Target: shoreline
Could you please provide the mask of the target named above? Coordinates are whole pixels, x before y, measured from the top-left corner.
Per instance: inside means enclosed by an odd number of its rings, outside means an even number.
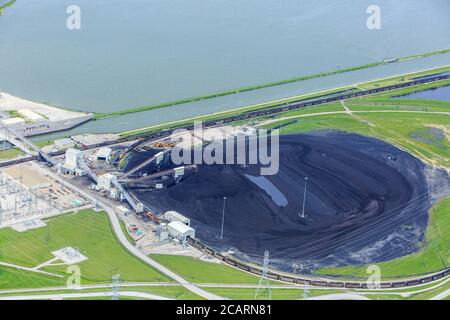
[[[94,120],[98,120],[108,118],[158,109],[189,103],[212,99],[220,97],[258,90],[273,87],[319,78],[351,72],[360,70],[373,68],[379,66],[386,65],[411,60],[424,58],[436,55],[444,54],[450,52],[450,48],[438,50],[387,60],[379,61],[362,65],[353,66],[325,72],[318,73],[281,80],[274,81],[260,84],[245,86],[237,88],[199,96],[190,97],[146,106],[130,108],[119,111],[100,113],[94,113]]]
[[[31,101],[2,92],[0,95],[0,120],[5,122],[9,120],[12,124],[7,124],[25,137],[42,135],[69,130],[70,129],[92,120],[92,114],[83,112],[71,111],[41,103]]]

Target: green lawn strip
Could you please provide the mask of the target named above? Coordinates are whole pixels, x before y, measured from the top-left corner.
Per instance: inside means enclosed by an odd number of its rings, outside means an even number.
[[[1,142],[0,144],[0,160],[7,160],[16,158],[24,154],[23,153],[20,149],[19,149],[15,147],[3,151],[1,148]]]
[[[286,123],[282,130],[282,134],[292,134],[300,132],[304,132],[334,129],[344,129],[349,132],[368,133],[370,129],[367,124],[365,124],[352,117],[347,114],[327,114],[323,115],[316,115],[311,117],[297,118],[297,123]],[[280,122],[279,121],[263,126],[268,129],[279,126]],[[288,122],[295,119],[284,120]]]
[[[450,230],[448,227],[450,215],[450,198],[446,198],[435,205],[431,211],[428,226],[426,232],[426,239],[424,243],[420,244],[420,248],[418,252],[386,262],[376,264],[381,268],[382,277],[395,277],[434,272],[449,266],[450,252]],[[316,270],[316,273],[325,275],[356,276],[363,277],[367,276],[367,266],[349,266],[340,268],[324,268]]]
[[[445,291],[450,289],[450,282],[447,282],[446,284],[437,288],[433,289],[423,292],[411,295],[411,297],[407,297],[410,299],[417,300],[427,300]]]
[[[109,222],[105,213],[88,210],[84,210],[79,212],[53,218],[47,221],[49,226],[21,233],[8,228],[0,230],[0,261],[28,267],[32,267],[54,258],[50,252],[69,246],[79,249],[82,254],[89,259],[78,264],[81,269],[81,284],[104,283],[110,282],[112,274],[120,273],[122,281],[172,281],[129,254],[116,240],[110,227]],[[43,270],[67,276],[66,270],[67,266],[49,266],[41,269]]]
[[[384,101],[374,101],[356,100],[346,101],[345,104],[353,111],[376,110],[397,110],[420,111],[429,111],[446,112],[450,112],[450,102],[444,102],[432,100],[417,99],[417,100],[407,99],[409,100],[401,99],[400,100],[394,99],[387,99]]]
[[[136,245],[136,242],[129,233],[126,226],[124,221],[120,220],[119,220],[122,231],[125,235],[127,239],[131,244]]]
[[[65,279],[27,271],[9,267],[0,266],[0,290],[9,289],[36,288],[44,287],[57,286],[61,286],[65,285],[66,280]]]
[[[168,268],[182,276],[187,280],[193,283],[213,283],[236,284],[258,284],[259,278],[255,276],[226,265],[222,263],[206,262],[192,257],[158,254],[152,254],[151,257]]]

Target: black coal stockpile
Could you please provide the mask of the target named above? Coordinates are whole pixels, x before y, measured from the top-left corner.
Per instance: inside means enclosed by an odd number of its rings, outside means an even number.
[[[235,165],[199,165],[198,172],[163,190],[154,190],[135,194],[145,203],[158,212],[175,210],[191,218],[198,238],[208,245],[220,250],[229,250],[242,259],[259,262],[265,249],[270,251],[272,266],[291,271],[299,266],[303,267],[303,272],[320,266],[336,266],[348,264],[360,264],[387,260],[416,251],[418,243],[422,240],[430,204],[427,183],[423,173],[425,167],[418,159],[382,141],[353,134],[333,132],[280,136],[280,168],[278,174],[271,176],[261,176],[258,165],[245,166]],[[223,203],[226,196],[224,238],[220,239]],[[302,218],[305,177],[309,178],[307,188],[305,206],[305,217]]]

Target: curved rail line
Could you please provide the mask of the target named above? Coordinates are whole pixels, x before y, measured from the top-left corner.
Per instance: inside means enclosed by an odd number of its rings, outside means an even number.
[[[311,286],[339,288],[358,289],[369,289],[367,282],[357,281],[347,281],[335,279],[326,279],[322,276],[320,280],[309,279],[270,270],[267,275],[271,279],[285,282]],[[237,260],[224,255],[214,250],[197,240],[188,238],[188,243],[195,248],[224,262],[236,268],[259,276],[262,274],[262,270],[258,267]],[[380,282],[380,288],[382,289],[406,287],[429,283],[443,278],[450,275],[450,268],[447,268],[438,272],[416,278],[400,281]]]

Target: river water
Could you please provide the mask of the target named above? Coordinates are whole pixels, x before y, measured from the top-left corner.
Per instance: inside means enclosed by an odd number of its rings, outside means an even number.
[[[81,30],[71,31],[66,28],[66,9],[74,0],[18,0],[0,19],[0,87],[3,91],[32,100],[76,110],[106,112],[167,101],[341,68],[450,47],[450,3],[446,0],[377,0],[381,10],[381,30],[369,30],[366,25],[368,7],[374,1],[276,0],[251,0],[243,1],[219,0],[210,1],[198,0],[76,0],[81,9]],[[450,53],[375,68],[199,102],[91,123],[74,130],[69,133],[121,131],[201,115],[268,100],[401,73],[450,64]]]

